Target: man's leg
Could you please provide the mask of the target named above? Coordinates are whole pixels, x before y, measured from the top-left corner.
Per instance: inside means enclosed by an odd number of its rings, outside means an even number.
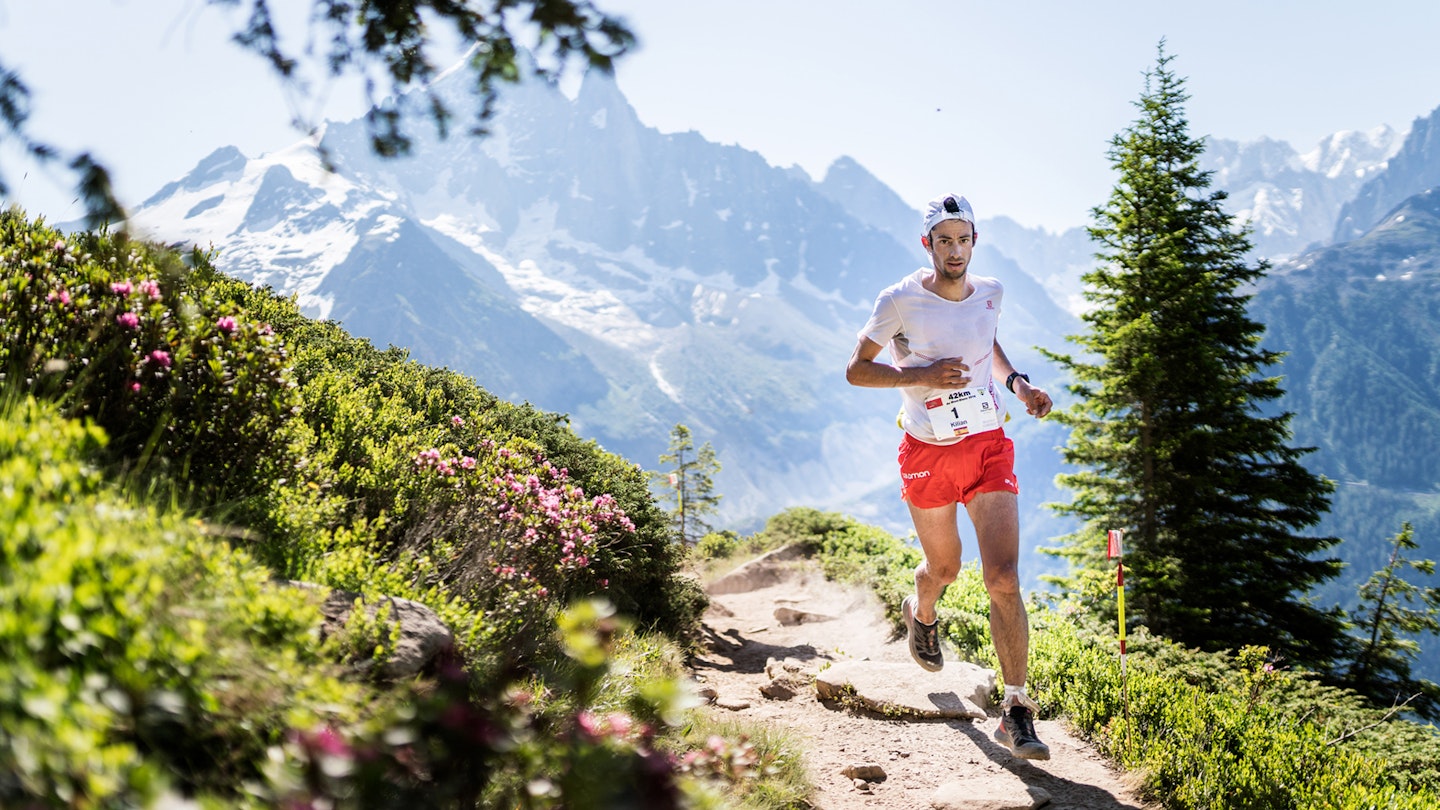
[[[1012,492],[996,491],[976,494],[966,506],[976,533],[985,585],[990,598],[990,628],[1004,683],[1008,685],[1024,686],[1028,671],[1028,618],[1021,594],[1018,575],[1019,537],[1017,496]]]
[[[935,606],[946,587],[956,579],[960,570],[962,550],[957,521],[957,504],[952,504],[928,509],[910,506],[910,512],[924,556],[915,573],[917,598],[916,619],[927,624],[933,624],[937,618]]]
[[[1050,750],[1037,736],[1034,727],[1034,703],[1024,693],[1028,667],[1028,619],[1020,591],[1018,575],[1018,502],[1015,493],[1002,491],[977,494],[966,506],[975,527],[984,573],[984,580],[991,603],[990,627],[1006,690],[1006,699],[1002,702],[1000,723],[992,736],[1019,758],[1035,760],[1049,760]]]

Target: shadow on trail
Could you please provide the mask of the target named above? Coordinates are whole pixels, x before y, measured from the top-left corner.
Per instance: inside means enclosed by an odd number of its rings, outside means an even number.
[[[707,651],[691,663],[698,670],[707,669],[744,674],[764,673],[767,662],[772,658],[778,659],[793,658],[805,663],[814,660],[834,660],[831,656],[822,653],[809,643],[789,646],[770,644],[745,635],[739,630],[731,629],[718,632],[707,624],[702,624],[703,648]]]
[[[976,749],[992,761],[1018,778],[1027,786],[1042,788],[1052,796],[1052,802],[1044,806],[1048,809],[1083,808],[1087,810],[1131,810],[1135,806],[1120,802],[1112,794],[1101,788],[1055,775],[1028,761],[1013,756],[1010,751],[992,739],[989,732],[997,718],[975,723],[952,721],[946,723],[972,740]]]

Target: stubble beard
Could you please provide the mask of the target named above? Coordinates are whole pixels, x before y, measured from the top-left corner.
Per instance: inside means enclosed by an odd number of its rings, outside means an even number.
[[[942,278],[949,282],[959,282],[964,281],[968,272],[968,263],[965,265],[956,273],[950,270],[948,265],[941,263],[939,273]]]

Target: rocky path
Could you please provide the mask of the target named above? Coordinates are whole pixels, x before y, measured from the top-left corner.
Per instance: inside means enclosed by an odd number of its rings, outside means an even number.
[[[712,700],[711,711],[785,728],[801,743],[809,776],[816,789],[812,806],[826,810],[854,808],[999,810],[1044,807],[1058,810],[1144,808],[1111,766],[1057,721],[1037,721],[1038,735],[1051,747],[1052,760],[1034,763],[1017,759],[990,738],[999,713],[984,703],[995,674],[948,658],[944,671],[928,674],[911,661],[904,639],[893,640],[882,609],[872,595],[826,581],[814,564],[783,550],[752,561],[710,584],[712,607],[705,616],[706,652],[694,662],[695,677]]]

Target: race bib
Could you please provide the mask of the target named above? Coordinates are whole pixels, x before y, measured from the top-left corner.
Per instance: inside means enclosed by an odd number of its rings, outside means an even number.
[[[934,396],[926,399],[925,404],[932,428],[937,439],[944,440],[993,430],[1000,426],[999,405],[993,382],[987,386],[935,392]]]

